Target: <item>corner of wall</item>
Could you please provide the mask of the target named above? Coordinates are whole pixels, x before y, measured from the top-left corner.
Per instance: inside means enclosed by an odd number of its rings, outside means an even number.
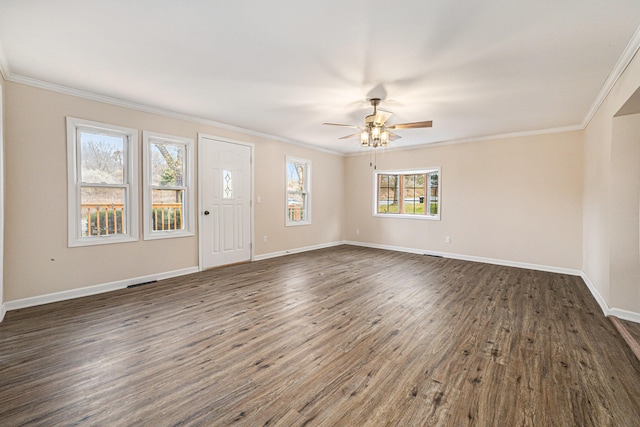
[[[610,312],[610,309],[602,295],[599,292],[596,287],[584,271],[581,273],[581,277],[587,286],[589,290],[593,296],[600,307],[602,311],[605,316],[609,316]]]

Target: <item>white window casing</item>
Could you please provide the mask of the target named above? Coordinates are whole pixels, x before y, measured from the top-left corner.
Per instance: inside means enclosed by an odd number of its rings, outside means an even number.
[[[194,171],[194,140],[192,139],[162,134],[143,130],[143,219],[144,239],[149,240],[190,236],[194,235],[195,210]],[[154,155],[156,164],[164,156],[171,156],[170,150],[175,154],[178,165],[166,165],[167,171],[178,170],[181,176],[178,181],[159,183],[154,178],[154,171],[158,166],[154,166]],[[164,200],[158,202],[157,195],[161,193],[173,193],[180,200],[175,203],[165,204]],[[160,155],[160,147],[166,147]]]
[[[136,241],[139,239],[138,218],[138,130],[71,117],[67,117],[67,163],[68,185],[68,247],[75,247]],[[120,165],[110,176],[105,172],[106,167],[97,166],[92,169],[82,169],[83,161],[89,163],[90,151],[88,147],[93,147],[95,153],[93,159],[98,163],[112,162]],[[83,190],[87,193],[96,192],[121,194],[121,202],[94,199],[102,196],[94,196],[93,201],[86,200],[82,205]],[[108,140],[121,141],[122,149],[110,152]],[[84,154],[82,146],[82,138],[96,137],[97,142],[90,141]]]
[[[429,220],[441,220],[442,200],[441,194],[442,190],[441,170],[438,166],[418,169],[398,170],[376,170],[373,174],[373,198],[372,215],[377,217],[418,219]],[[381,186],[380,178],[392,177],[397,181],[396,188],[391,192],[395,193],[392,202],[388,199],[384,201],[385,195],[378,192],[385,190]],[[410,179],[415,175],[425,175],[424,182],[420,187],[405,188],[404,184],[405,178]],[[413,207],[413,212],[404,212],[405,205]],[[413,193],[409,198],[405,198],[407,192]],[[435,186],[431,181],[430,176],[434,177]],[[432,205],[435,212],[432,212]]]
[[[312,201],[311,190],[311,162],[310,160],[286,156],[285,169],[285,187],[286,191],[285,204],[285,225],[290,226],[307,225],[311,224],[311,205]]]

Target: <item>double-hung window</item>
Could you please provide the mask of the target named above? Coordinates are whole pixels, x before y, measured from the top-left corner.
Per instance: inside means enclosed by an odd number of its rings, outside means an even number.
[[[68,207],[68,243],[69,247],[133,241],[138,240],[137,189],[137,130],[74,118],[67,117]]]
[[[150,239],[167,238],[193,235],[194,209],[194,198],[192,194],[193,176],[193,139],[183,138],[143,131],[143,175],[144,191],[143,195],[144,211],[144,239]]]
[[[287,156],[286,161],[286,226],[311,224],[311,161]]]
[[[378,216],[434,219],[439,220],[441,207],[440,192],[440,168],[428,168],[424,169],[403,171],[378,171],[374,173],[374,206],[373,215]]]

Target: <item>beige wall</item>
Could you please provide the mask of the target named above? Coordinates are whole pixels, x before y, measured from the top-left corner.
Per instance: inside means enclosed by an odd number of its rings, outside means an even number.
[[[585,130],[585,157],[583,222],[584,226],[583,267],[585,274],[610,308],[640,313],[640,277],[636,276],[631,285],[627,279],[621,280],[620,269],[627,269],[630,273],[636,267],[619,258],[620,250],[629,243],[619,240],[617,236],[634,233],[616,220],[615,211],[620,206],[613,206],[612,202],[620,201],[620,197],[627,197],[632,199],[629,203],[637,205],[638,201],[631,190],[626,196],[620,194],[618,185],[625,180],[626,168],[620,161],[627,150],[629,154],[636,155],[629,144],[640,143],[638,135],[614,140],[614,116],[629,99],[640,86],[640,58],[637,54],[608,95]],[[622,130],[618,129],[615,134],[621,135]]]
[[[633,309],[633,302],[640,302],[640,146],[640,113],[613,118],[613,125],[611,159],[611,166],[612,170],[609,201],[610,221],[610,283],[616,285],[610,288],[610,306],[627,309]]]
[[[634,232],[620,227],[611,207],[612,201],[636,197],[616,189],[625,169],[615,159],[627,159],[633,147],[617,146],[618,141],[633,141],[635,129],[625,138],[614,138],[614,116],[640,85],[640,59],[635,57],[584,131],[383,152],[378,158],[378,169],[401,169],[437,166],[442,167],[442,221],[429,221],[372,217],[372,173],[367,156],[343,157],[279,141],[39,89],[0,79],[4,88],[6,201],[4,273],[4,301],[9,301],[197,266],[198,252],[197,237],[67,249],[66,210],[66,155],[65,116],[73,116],[112,124],[197,139],[199,133],[255,143],[255,195],[262,199],[255,207],[254,251],[257,257],[344,240],[584,271],[607,305],[640,314],[640,292],[637,278],[620,275],[638,268],[618,256],[623,247],[616,246],[620,236]],[[313,167],[313,225],[285,228],[285,155],[311,159]],[[452,236],[451,244],[445,244],[445,236]]]
[[[4,315],[4,286],[3,282],[4,272],[4,184],[5,180],[4,175],[4,131],[4,104],[4,92],[5,80],[0,72],[0,322]]]
[[[255,195],[261,197],[261,203],[255,205],[255,229],[256,255],[276,253],[298,248],[302,248],[325,243],[338,242],[342,240],[342,226],[344,167],[344,158],[300,146],[279,143],[272,141],[266,141],[256,147],[256,166]],[[287,155],[310,160],[312,173],[311,192],[312,226],[285,226],[286,199],[285,186],[285,159]],[[262,240],[267,235],[267,244]]]
[[[373,171],[369,166],[368,156],[348,157],[345,235],[348,240],[507,261],[581,270],[582,220],[582,154],[581,136],[579,131],[538,136],[440,146],[402,151],[389,151],[377,157],[378,170],[416,168],[441,166],[441,190],[442,208],[440,221],[371,217],[372,201]],[[445,244],[445,236],[451,236],[451,244]]]
[[[255,194],[261,196],[263,202],[255,207],[255,217],[256,255],[338,241],[341,237],[340,219],[342,214],[341,198],[336,201],[333,192],[342,181],[343,161],[342,157],[294,145],[227,130],[58,93],[7,81],[5,85],[6,117],[6,173],[8,177],[6,188],[6,240],[4,301],[9,301],[193,267],[198,265],[198,237],[191,237],[74,248],[67,248],[66,140],[65,117],[70,116],[122,126],[197,139],[197,133],[201,133],[255,143]],[[313,166],[313,225],[300,227],[284,227],[284,182],[285,154],[311,159]],[[268,244],[261,243],[263,234],[270,237]]]

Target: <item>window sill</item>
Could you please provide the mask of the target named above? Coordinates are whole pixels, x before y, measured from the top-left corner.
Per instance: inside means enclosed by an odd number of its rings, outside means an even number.
[[[190,231],[184,230],[177,231],[173,230],[167,230],[165,231],[155,231],[145,235],[143,240],[152,240],[173,238],[188,237],[194,236],[194,233]]]
[[[420,220],[440,221],[440,215],[423,215],[401,214],[397,214],[393,213],[391,214],[386,214],[374,213],[373,215],[374,217],[389,218],[415,219]]]
[[[138,237],[126,236],[96,236],[94,237],[88,237],[73,241],[68,242],[68,247],[80,247],[110,244],[124,243],[131,242],[135,242],[139,240]]]
[[[285,225],[286,226],[296,226],[311,225],[311,221],[303,221],[291,222],[287,221]]]

